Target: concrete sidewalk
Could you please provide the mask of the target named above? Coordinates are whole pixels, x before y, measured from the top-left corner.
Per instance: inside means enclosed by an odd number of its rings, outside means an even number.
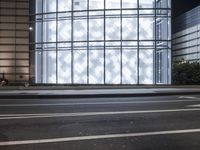
[[[31,98],[82,98],[103,97],[122,97],[147,96],[162,96],[166,95],[195,94],[200,94],[200,86],[105,86],[103,89],[103,86],[99,87],[96,86],[92,87],[93,86],[87,87],[72,87],[74,88],[66,87],[47,87],[41,86],[43,87],[30,87],[26,88],[22,87],[1,87],[0,90],[0,99],[12,98],[16,99]]]

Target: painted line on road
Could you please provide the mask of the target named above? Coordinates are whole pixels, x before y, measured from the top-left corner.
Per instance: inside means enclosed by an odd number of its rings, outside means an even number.
[[[181,98],[186,99],[194,99],[199,100],[200,98],[198,97],[186,96],[180,96],[177,98],[183,99]]]
[[[31,114],[6,114],[0,115],[0,120],[20,119],[26,119],[43,118],[48,118],[65,117],[74,117],[91,116],[108,115],[119,115],[134,114],[151,113],[161,113],[178,112],[183,112],[196,111],[200,111],[200,108],[192,108],[190,109],[176,109],[158,110],[148,110],[130,111],[123,111],[105,112],[88,112],[70,113],[49,113]]]
[[[105,139],[120,138],[137,137],[150,136],[165,135],[178,134],[195,133],[199,133],[200,131],[200,129],[187,129],[183,130],[179,130],[163,131],[147,132],[135,133],[117,134],[102,135],[84,136],[74,137],[58,138],[48,139],[30,140],[16,141],[12,141],[0,142],[0,146],[4,146],[19,145],[24,145],[37,144],[52,143],[65,142],[76,141],[93,140]]]
[[[160,100],[158,101],[133,101],[117,102],[91,102],[87,103],[89,102],[79,103],[59,103],[51,104],[47,103],[39,104],[4,104],[2,105],[1,103],[0,107],[26,107],[43,106],[68,106],[85,105],[104,105],[121,104],[136,104],[153,103],[169,103],[186,102],[197,102],[197,101],[199,102],[200,100]]]
[[[198,105],[189,105],[186,107],[200,107],[200,104],[196,104]]]

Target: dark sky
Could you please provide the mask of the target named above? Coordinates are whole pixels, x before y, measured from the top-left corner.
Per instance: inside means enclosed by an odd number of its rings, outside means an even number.
[[[200,0],[172,0],[172,4],[173,18],[178,16],[185,12],[189,11],[190,9],[194,8],[199,5],[200,5]]]

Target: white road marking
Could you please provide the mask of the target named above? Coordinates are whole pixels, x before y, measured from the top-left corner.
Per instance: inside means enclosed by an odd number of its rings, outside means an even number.
[[[132,114],[150,113],[162,113],[177,112],[181,112],[196,111],[200,111],[200,108],[192,108],[190,109],[176,109],[158,110],[151,110],[127,111],[123,111],[105,112],[88,112],[70,113],[50,113],[32,114],[6,114],[0,115],[0,120],[18,119],[26,119],[43,118],[47,118],[64,117],[72,117],[89,116],[107,115],[115,115]]]
[[[46,139],[32,140],[14,141],[10,141],[0,142],[0,146],[20,145],[37,144],[51,143],[64,142],[75,141],[92,140],[106,139],[117,138],[137,137],[146,136],[166,135],[175,134],[181,134],[192,133],[196,133],[200,132],[200,129],[186,129],[184,130],[180,130],[162,131],[149,132],[133,133],[118,134],[100,135],[87,136],[71,137],[60,138]]]
[[[200,104],[196,104],[198,105],[189,105],[186,107],[200,107]]]
[[[180,96],[177,98],[183,99],[181,98],[186,99],[200,99],[200,98],[188,96]]]
[[[169,103],[186,102],[193,102],[200,101],[200,100],[193,100],[167,100],[151,101],[126,101],[122,102],[124,101],[118,102],[92,102],[76,103],[57,103],[51,104],[47,103],[39,104],[1,104],[0,107],[26,107],[43,106],[67,106],[84,105],[104,105],[121,104],[136,104],[153,103]]]

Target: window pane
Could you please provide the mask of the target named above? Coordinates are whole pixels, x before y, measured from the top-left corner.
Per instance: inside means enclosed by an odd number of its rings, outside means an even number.
[[[133,50],[131,50],[123,49],[122,54],[122,80],[123,84],[137,84],[137,51]]]
[[[43,74],[43,83],[56,83],[56,51],[43,51],[43,71],[44,69]]]
[[[74,83],[79,84],[86,84],[87,82],[87,51],[85,50],[76,50],[72,53],[74,53]]]
[[[152,18],[140,18],[139,21],[139,29],[140,27],[139,31],[139,35],[140,35],[139,39],[142,40],[153,40],[153,30],[154,32],[153,27],[153,23],[154,19]]]
[[[36,79],[35,77],[36,83],[42,83],[42,64],[41,66],[42,62],[42,52],[40,51],[36,51],[35,54],[35,61],[36,65],[35,69]]]
[[[74,0],[74,2],[73,7],[74,5],[74,10],[87,10],[87,0]]]
[[[43,34],[44,42],[55,42],[56,40],[56,21],[51,21],[47,22],[44,22],[44,26],[43,31],[44,29]]]
[[[168,54],[167,50],[160,50],[158,49],[156,53],[156,75],[157,83],[165,83],[166,85],[167,81],[168,71],[166,68],[168,68],[168,56],[167,52]]]
[[[70,41],[71,39],[71,21],[69,20],[64,20],[62,21],[58,21],[58,41]]]
[[[90,31],[89,35],[89,39],[92,40],[103,40],[104,38],[104,20],[102,19],[90,19],[89,24],[89,33]]]
[[[172,0],[161,0],[156,2],[156,7],[159,8],[166,8],[170,7],[170,1]]]
[[[142,84],[153,84],[153,50],[149,50],[143,49],[145,50],[140,49],[139,56],[139,83]]]
[[[58,11],[70,11],[71,9],[71,0],[58,0]]]
[[[139,7],[142,8],[154,8],[154,1],[156,0],[139,0]]]
[[[111,19],[111,18],[107,19],[106,20],[106,40],[120,40],[120,19],[116,18]]]
[[[71,51],[58,51],[58,83],[71,83]]]
[[[137,6],[137,0],[122,0],[122,7],[125,8],[136,8]]]
[[[104,51],[102,50],[90,50],[89,53],[89,83],[92,84],[103,84],[104,82]]]
[[[106,0],[106,9],[120,9],[120,0]]]
[[[89,3],[89,9],[104,9],[104,0],[90,0]]]
[[[44,12],[56,12],[56,9],[57,5],[56,0],[43,0],[43,6]]]
[[[123,18],[122,21],[122,39],[125,40],[137,40],[137,19],[135,18]]]
[[[36,13],[42,13],[42,0],[36,0]]]
[[[36,36],[36,42],[43,42],[42,39],[42,22],[36,22],[36,34],[35,32]]]
[[[106,83],[109,84],[120,84],[120,63],[121,65],[120,60],[120,51],[118,50],[106,50],[106,69],[105,67],[106,73]]]
[[[83,41],[87,40],[87,20],[74,20],[74,35],[73,33],[74,37],[74,40],[77,41]]]
[[[168,19],[169,18],[157,18],[156,21],[156,39],[159,40],[168,40],[168,36],[171,35],[169,33],[171,32],[169,28]]]

